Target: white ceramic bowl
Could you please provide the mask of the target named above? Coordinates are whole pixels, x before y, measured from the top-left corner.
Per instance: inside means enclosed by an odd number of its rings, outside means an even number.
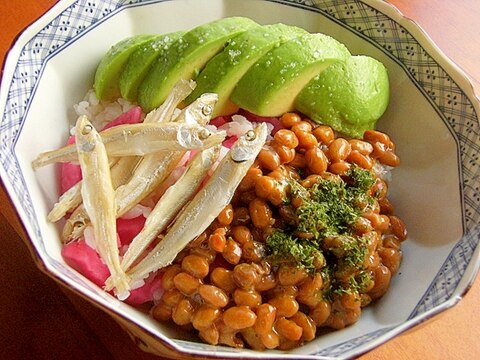
[[[25,227],[37,264],[52,277],[81,294],[116,318],[146,350],[169,356],[179,353],[208,357],[275,358],[343,358],[358,355],[457,303],[473,281],[479,265],[479,181],[480,177],[479,102],[472,92],[472,86],[460,70],[442,54],[421,30],[385,2],[374,0],[356,1],[260,0],[157,0],[107,1],[67,0],[59,3],[21,35],[12,49],[5,64],[0,96],[0,175]],[[394,171],[390,195],[399,215],[408,225],[409,239],[404,245],[404,258],[399,274],[393,279],[390,291],[377,303],[365,309],[360,320],[348,328],[322,336],[302,347],[285,353],[277,351],[259,353],[251,351],[209,346],[187,339],[184,335],[154,321],[147,315],[111,297],[66,265],[60,254],[59,227],[46,221],[47,213],[57,199],[57,184],[54,167],[45,167],[34,173],[29,163],[39,152],[58,147],[65,142],[72,119],[72,105],[80,100],[92,84],[94,71],[101,57],[111,45],[128,36],[140,33],[160,33],[192,27],[211,20],[232,15],[248,16],[260,23],[282,22],[300,26],[310,31],[329,34],[345,44],[353,54],[366,54],[381,60],[387,67],[390,75],[392,95],[388,109],[378,126],[393,137],[402,161],[402,166]]]

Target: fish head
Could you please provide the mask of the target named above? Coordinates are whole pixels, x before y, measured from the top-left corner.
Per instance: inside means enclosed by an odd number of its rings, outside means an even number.
[[[221,145],[225,139],[227,135],[226,131],[222,130],[211,130],[204,128],[204,129],[200,134],[200,138],[202,139],[204,146],[204,148],[209,148],[213,146]]]
[[[226,136],[226,132],[222,130],[214,130],[208,129],[202,126],[195,125],[181,124],[184,126],[180,126],[177,135],[177,141],[186,149],[203,149],[211,147],[220,144],[225,140]]]
[[[233,161],[237,162],[241,162],[249,160],[254,160],[258,154],[265,143],[268,133],[268,131],[266,123],[259,123],[255,129],[248,131],[237,140],[232,147],[230,151],[230,155]]]
[[[86,116],[82,114],[77,120],[75,128],[75,140],[78,151],[89,152],[93,150],[97,143],[101,141],[100,136]]]
[[[210,120],[213,113],[214,108],[218,100],[218,94],[214,93],[204,93],[192,103],[184,109],[184,122],[188,124],[197,124],[204,125],[208,124]]]

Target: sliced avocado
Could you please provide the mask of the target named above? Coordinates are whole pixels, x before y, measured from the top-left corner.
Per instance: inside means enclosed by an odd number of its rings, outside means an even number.
[[[173,33],[158,35],[143,44],[133,52],[130,55],[120,75],[119,84],[121,94],[123,98],[132,101],[137,101],[137,96],[138,88],[145,77],[154,61],[164,53],[172,43],[179,39],[184,33],[183,31],[179,31]]]
[[[255,62],[262,56],[274,47],[279,45],[295,37],[306,34],[306,31],[297,27],[280,24],[276,24],[252,28],[239,35],[227,45],[223,51],[218,54],[209,61],[196,79],[197,86],[190,96],[186,99],[187,103],[191,103],[203,93],[213,92],[219,94],[219,99],[214,110],[213,117],[221,115],[228,115],[233,113],[239,108],[229,100],[235,86],[242,77]]]
[[[102,100],[112,100],[120,97],[119,78],[121,72],[131,53],[155,36],[156,35],[139,35],[127,38],[115,44],[109,49],[100,62],[95,73],[94,84],[95,93],[98,98]]]
[[[340,42],[324,34],[306,34],[286,42],[280,46],[273,49],[258,60],[247,72],[238,83],[232,94],[231,99],[239,107],[261,116],[278,116],[294,109],[294,100],[297,95],[310,80],[334,62],[346,60],[350,55],[348,49]]]
[[[300,92],[295,101],[296,109],[308,116],[313,120],[330,126],[337,131],[353,137],[362,137],[364,132],[369,129],[373,129],[377,120],[382,116],[388,106],[390,93],[388,74],[384,65],[375,59],[365,56],[352,56],[347,61],[338,63],[332,65],[316,77]]]
[[[149,111],[158,106],[162,103],[177,81],[181,79],[194,79],[207,62],[224,47],[226,42],[248,29],[259,25],[253,21],[247,18],[237,17],[231,17],[222,19],[199,26],[186,33],[169,47],[160,59],[159,57],[150,70],[139,88],[138,95],[138,100],[143,109]]]

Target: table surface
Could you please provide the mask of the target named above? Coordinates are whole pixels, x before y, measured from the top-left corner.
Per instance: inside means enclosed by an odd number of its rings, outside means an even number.
[[[139,351],[117,324],[102,312],[68,291],[60,287],[52,280],[38,270],[21,238],[22,229],[2,187],[0,189],[0,298],[0,359],[124,359],[153,360],[158,358]],[[471,289],[459,304],[430,321],[403,334],[362,356],[361,360],[385,359],[480,359],[480,278],[478,276]],[[480,56],[478,17],[480,13],[480,0],[451,1],[439,0],[388,0],[408,17],[416,21],[430,36],[442,50],[470,76],[478,94],[480,94],[480,67],[477,62]],[[0,59],[4,58],[16,35],[30,23],[40,16],[57,1],[51,0],[24,0],[20,1],[0,0]]]

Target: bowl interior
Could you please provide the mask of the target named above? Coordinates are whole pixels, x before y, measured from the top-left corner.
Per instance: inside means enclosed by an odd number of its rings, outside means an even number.
[[[14,141],[12,156],[17,165],[11,173],[20,180],[10,187],[31,240],[41,260],[50,272],[97,303],[109,308],[175,347],[186,351],[211,355],[212,347],[180,341],[189,339],[184,333],[154,321],[146,314],[114,299],[65,265],[60,254],[59,225],[46,222],[46,215],[57,200],[56,168],[52,165],[33,172],[30,162],[40,152],[56,148],[65,143],[71,124],[75,119],[72,109],[73,104],[79,102],[92,85],[94,72],[99,60],[112,44],[130,35],[142,33],[162,33],[192,27],[221,17],[232,16],[247,16],[263,24],[281,22],[302,27],[312,32],[323,32],[344,43],[353,54],[367,54],[383,62],[389,71],[391,88],[391,102],[378,127],[393,138],[402,163],[393,173],[390,189],[390,197],[398,215],[407,223],[409,239],[403,246],[404,259],[399,273],[393,279],[390,291],[377,303],[365,309],[359,322],[341,331],[333,332],[290,352],[290,356],[356,354],[371,346],[376,341],[424,315],[450,299],[470,262],[474,259],[475,242],[461,256],[457,250],[469,226],[464,184],[466,171],[456,121],[462,123],[467,117],[477,118],[470,101],[444,71],[442,65],[436,62],[400,23],[366,4],[350,0],[340,7],[331,2],[319,2],[316,7],[301,1],[184,0],[137,2],[121,6],[114,1],[105,5],[108,11],[102,12],[90,3],[79,1],[64,11],[46,28],[28,43],[25,50],[34,51],[36,42],[48,50],[38,70],[32,64],[29,69],[36,72],[36,79],[26,106],[20,114],[21,120]],[[216,348],[216,356],[228,356],[239,353],[230,349]],[[70,32],[58,46],[52,33]],[[267,353],[261,354],[244,351],[241,356],[272,357]],[[63,17],[71,19],[77,17],[77,23],[61,26]],[[94,14],[99,21],[92,21],[84,14]],[[448,111],[458,114],[456,119],[448,118]],[[437,90],[433,97],[429,89],[436,86]],[[478,147],[478,136],[472,146]],[[457,261],[457,269],[449,265]],[[100,13],[88,12],[93,8]]]

